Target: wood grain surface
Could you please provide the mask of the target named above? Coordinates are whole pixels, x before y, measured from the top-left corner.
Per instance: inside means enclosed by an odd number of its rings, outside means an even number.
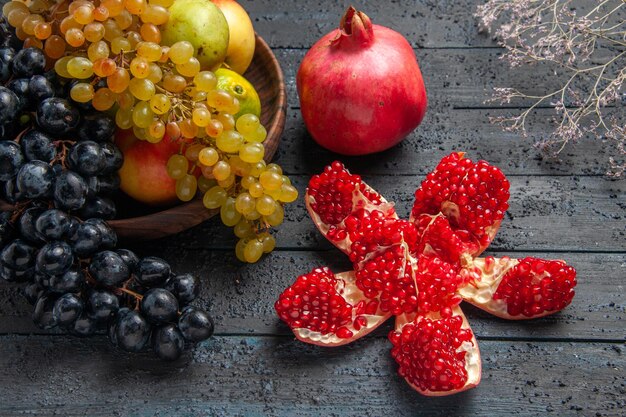
[[[552,128],[553,110],[544,107],[532,115],[528,138],[504,132],[489,123],[488,117],[520,110],[485,103],[495,85],[539,91],[551,88],[559,82],[537,68],[510,69],[499,60],[502,51],[489,36],[479,32],[472,14],[480,0],[361,1],[357,5],[377,23],[392,27],[407,37],[414,47],[428,90],[429,108],[422,125],[397,147],[375,156],[343,159],[347,166],[393,202],[401,216],[407,216],[418,184],[442,157],[453,151],[466,151],[469,158],[482,158],[502,168],[511,183],[510,209],[487,255],[516,257],[531,256],[567,260],[579,271],[575,301],[561,313],[538,320],[513,322],[497,319],[464,303],[463,308],[478,339],[483,361],[483,381],[478,388],[452,397],[426,398],[412,391],[397,374],[386,336],[393,323],[386,323],[373,334],[345,348],[325,349],[297,342],[276,316],[272,305],[278,294],[300,274],[315,266],[327,265],[337,272],[350,268],[347,258],[321,237],[311,222],[301,200],[287,207],[285,223],[277,230],[278,249],[255,265],[238,264],[233,253],[235,238],[216,218],[169,238],[128,245],[140,254],[165,257],[176,271],[198,274],[205,284],[198,303],[209,309],[216,322],[216,337],[191,348],[175,363],[161,363],[150,353],[132,355],[113,350],[103,336],[86,339],[36,329],[30,322],[31,307],[19,296],[19,285],[0,283],[0,416],[285,416],[442,416],[623,416],[626,403],[626,182],[604,177],[609,145],[588,137],[565,150],[559,160],[544,159],[532,144]],[[288,106],[285,128],[274,161],[281,165],[302,193],[310,176],[338,157],[318,147],[306,132],[300,115],[294,77],[305,51],[321,36],[335,27],[348,1],[242,0],[259,34],[271,46],[284,72]]]

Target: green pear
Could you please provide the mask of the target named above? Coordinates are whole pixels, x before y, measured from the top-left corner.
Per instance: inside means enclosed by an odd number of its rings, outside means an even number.
[[[196,57],[200,62],[202,70],[216,70],[224,61],[227,53],[229,42],[229,28],[228,23],[220,9],[209,0],[176,0],[169,8],[170,16],[168,21],[162,29],[162,40],[164,44],[169,46],[179,41],[188,41],[193,45],[196,51]]]

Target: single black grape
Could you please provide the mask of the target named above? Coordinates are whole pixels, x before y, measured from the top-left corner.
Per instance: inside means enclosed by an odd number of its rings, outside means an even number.
[[[185,339],[193,342],[197,342],[208,339],[213,334],[214,326],[212,319],[206,312],[191,306],[189,306],[184,309],[178,322],[178,326],[182,334]]]
[[[19,112],[20,104],[19,97],[15,93],[15,92],[8,88],[0,86],[0,124],[4,125],[5,123],[9,123],[14,122]]]
[[[65,135],[77,127],[80,121],[80,113],[78,109],[71,104],[68,100],[56,97],[52,97],[42,101],[37,107],[37,117],[36,115],[37,124],[48,133],[55,136],[61,135]]]
[[[77,132],[79,139],[85,141],[106,142],[111,141],[115,132],[116,125],[113,119],[107,115],[99,112],[86,115],[78,128]]]
[[[101,237],[101,244],[100,249],[114,249],[117,245],[117,236],[114,230],[109,226],[107,222],[99,218],[90,218],[85,221],[85,223],[96,225],[95,226],[99,229]]]
[[[88,309],[89,315],[97,321],[107,321],[111,316],[116,314],[119,308],[119,300],[117,296],[108,291],[93,291],[90,295],[88,302]]]
[[[78,214],[83,218],[97,218],[109,220],[115,218],[116,214],[116,208],[115,203],[111,199],[104,197],[93,197],[95,198],[88,199],[80,210]]]
[[[170,265],[163,259],[151,256],[144,258],[139,262],[136,275],[136,278],[139,283],[147,287],[157,286],[163,284],[169,277],[171,273]]]
[[[118,173],[115,172],[110,174],[97,177],[98,193],[104,195],[110,195],[117,191],[120,187],[121,179]]]
[[[82,176],[70,170],[66,170],[57,175],[53,191],[53,197],[55,202],[58,207],[68,210],[77,210],[84,206],[86,199],[88,190],[87,185]]]
[[[168,290],[178,298],[179,304],[183,306],[188,304],[198,296],[200,292],[200,283],[197,278],[190,274],[183,274],[179,275],[172,275],[165,284],[164,288]]]
[[[43,212],[37,219],[35,223],[35,227],[38,233],[46,240],[60,240],[67,236],[70,226],[71,220],[68,214],[58,209],[50,209]]]
[[[124,307],[122,309],[121,307],[110,321],[109,319],[107,333],[109,340],[113,346],[118,347],[117,332],[117,324],[121,319],[132,311],[131,309]]]
[[[181,355],[184,349],[185,341],[180,331],[175,324],[166,324],[155,329],[152,333],[152,346],[154,351],[159,358],[172,361],[178,359]]]
[[[40,235],[38,233],[35,227],[35,223],[37,219],[45,210],[39,207],[31,207],[24,211],[21,216],[19,222],[19,230],[22,237],[32,243],[36,244],[40,244],[44,242]]]
[[[36,74],[42,74],[44,71],[46,59],[42,50],[37,48],[24,48],[15,54],[12,64],[12,68],[14,76],[19,77],[31,77]]]
[[[89,223],[80,223],[77,227],[74,233],[70,236],[69,241],[73,248],[75,253],[80,257],[88,257],[94,253],[97,252],[102,242],[100,230],[97,226]]]
[[[50,277],[46,289],[52,292],[61,294],[77,292],[82,288],[86,281],[84,273],[78,269],[71,269],[61,275]]]
[[[29,89],[30,99],[36,103],[48,98],[55,96],[55,89],[52,83],[43,75],[35,75],[29,79]]]
[[[17,271],[24,271],[34,266],[37,255],[37,249],[29,244],[25,241],[20,239],[16,239],[8,245],[4,247],[0,253],[0,262],[7,267]]]
[[[17,174],[16,181],[17,188],[23,198],[32,199],[48,196],[52,188],[54,180],[54,173],[49,165],[42,161],[35,160],[25,163],[20,169]]]
[[[31,129],[22,136],[20,142],[22,150],[27,160],[40,160],[46,162],[50,162],[55,158],[57,154],[55,145],[53,143],[53,139],[48,135],[36,129]]]
[[[89,272],[92,277],[102,285],[113,286],[119,285],[130,277],[130,271],[128,267],[119,255],[114,252],[106,250],[108,251],[97,252],[92,258],[91,263],[89,266]]]
[[[143,295],[140,308],[143,315],[153,324],[161,324],[176,321],[179,306],[176,297],[170,292],[161,288],[152,288]]]
[[[81,315],[84,307],[84,304],[81,298],[74,294],[69,293],[61,296],[55,302],[53,309],[53,320],[60,326],[68,326],[73,324]]]
[[[12,73],[12,61],[15,55],[15,50],[10,47],[5,46],[0,49],[0,83],[4,84],[11,77]]]
[[[70,168],[85,176],[96,175],[102,173],[106,165],[106,156],[100,144],[93,141],[81,141],[72,146],[70,150],[68,159]]]
[[[118,315],[118,319],[115,328],[117,345],[124,350],[131,352],[137,352],[143,349],[149,339],[151,331],[151,327],[147,320],[137,311],[130,311],[123,315]]]
[[[15,109],[16,115],[24,111],[29,111],[35,108],[36,103],[31,98],[29,88],[30,81],[29,78],[15,78],[8,83],[6,87],[14,92],[14,93],[18,99],[17,105]]]
[[[100,192],[100,182],[98,177],[96,176],[91,176],[84,179],[87,185],[87,198],[91,199],[96,197]]]
[[[32,305],[36,303],[38,298],[42,295],[44,291],[43,288],[36,283],[32,283],[25,286],[22,292],[28,302]]]
[[[22,198],[17,188],[15,178],[4,182],[2,189],[2,195],[7,202],[11,204],[15,204]]]
[[[53,315],[53,309],[58,296],[53,294],[43,293],[39,298],[35,304],[34,311],[32,316],[34,324],[43,329],[50,329],[56,327],[57,323]]]
[[[103,153],[105,162],[104,167],[102,172],[105,174],[117,173],[118,170],[122,167],[123,163],[123,154],[117,146],[112,143],[107,142],[101,145],[101,149]]]
[[[74,255],[70,246],[70,245],[62,241],[56,241],[45,244],[38,252],[36,260],[36,268],[38,272],[48,275],[59,275],[63,274],[69,270],[74,260]]]
[[[98,323],[94,319],[83,313],[74,323],[73,327],[71,329],[72,333],[79,336],[92,336],[97,331],[98,327]]]
[[[138,269],[137,268],[139,262],[139,258],[133,251],[126,249],[117,249],[116,252],[124,261],[133,273],[134,272]]]
[[[24,156],[20,147],[16,142],[2,140],[4,141],[0,141],[0,181],[8,181],[15,177],[19,170],[25,162]]]

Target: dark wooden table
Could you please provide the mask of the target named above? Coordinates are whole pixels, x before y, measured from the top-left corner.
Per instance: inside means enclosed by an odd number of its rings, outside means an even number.
[[[454,150],[466,151],[472,159],[482,158],[502,168],[511,182],[510,211],[488,253],[498,256],[564,258],[577,268],[579,283],[574,301],[566,310],[549,318],[525,322],[506,322],[468,306],[463,307],[479,340],[483,361],[483,381],[478,388],[452,397],[426,398],[412,391],[397,374],[386,336],[391,324],[348,347],[327,349],[300,344],[277,318],[272,305],[278,294],[298,276],[314,266],[329,265],[337,272],[351,268],[345,257],[320,237],[300,201],[288,207],[286,222],[277,233],[279,248],[253,267],[238,264],[233,253],[234,237],[215,219],[170,239],[130,246],[141,254],[163,256],[178,270],[200,275],[205,283],[200,302],[208,307],[216,319],[216,335],[172,363],[162,363],[150,354],[129,355],[113,350],[103,336],[86,340],[37,330],[30,322],[31,307],[19,296],[18,286],[0,283],[0,415],[125,416],[494,416],[498,415],[617,416],[626,414],[626,244],[626,181],[611,181],[603,177],[607,148],[599,141],[585,140],[564,152],[560,162],[542,160],[532,146],[532,136],[550,128],[551,109],[541,109],[531,118],[530,139],[506,133],[489,123],[488,118],[511,110],[483,104],[494,86],[516,86],[539,90],[551,86],[549,75],[529,70],[512,72],[497,59],[503,52],[488,36],[478,33],[472,13],[476,2],[470,0],[363,2],[358,4],[374,21],[402,32],[415,47],[429,95],[429,109],[422,125],[404,143],[378,156],[344,159],[347,165],[396,204],[401,215],[408,215],[415,188],[441,157]],[[295,86],[295,72],[308,47],[323,34],[335,28],[347,2],[243,0],[257,30],[273,48],[285,72],[289,102],[287,125],[275,161],[281,164],[303,194],[308,178],[337,157],[313,144],[302,123]]]

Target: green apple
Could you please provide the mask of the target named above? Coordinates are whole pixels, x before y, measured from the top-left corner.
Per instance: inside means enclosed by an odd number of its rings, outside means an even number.
[[[176,0],[169,8],[170,16],[168,21],[162,29],[162,42],[168,46],[180,41],[188,41],[193,45],[196,51],[196,57],[200,62],[202,70],[215,70],[225,61],[229,43],[229,28],[227,20],[218,7],[209,0]]]

